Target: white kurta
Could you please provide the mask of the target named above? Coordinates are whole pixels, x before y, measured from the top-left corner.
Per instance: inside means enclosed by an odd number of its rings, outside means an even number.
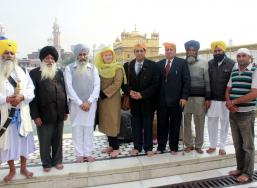
[[[19,134],[16,126],[12,124],[10,124],[7,130],[8,131],[8,138],[7,136],[8,142],[7,149],[1,149],[0,152],[0,161],[4,162],[10,160],[18,160],[20,156],[23,156],[27,158],[29,154],[35,151],[35,146],[34,141],[33,134],[31,131],[27,136],[23,137],[19,136]],[[24,101],[22,102],[26,105],[29,105],[29,103],[34,97],[34,86],[32,81],[28,73],[29,72],[26,72],[27,84],[24,89],[21,93],[24,97]],[[6,80],[5,85],[6,89],[5,94],[4,94],[0,92],[0,105],[2,105],[6,103],[6,97],[14,94],[14,89],[12,85],[10,84],[8,80]],[[17,75],[15,71],[14,70],[11,74],[12,78],[17,81]],[[0,138],[1,139],[3,139],[4,135]]]
[[[99,96],[100,86],[100,80],[97,69],[95,67],[94,70],[94,87],[93,91],[87,101],[91,102],[92,103],[89,111],[87,112],[83,111],[80,107],[80,106],[83,102],[78,96],[72,86],[72,77],[70,68],[67,66],[65,69],[65,82],[67,94],[69,99],[70,113],[70,119],[72,127],[77,126],[85,126],[89,127],[94,125],[96,106],[97,108],[97,101]],[[93,65],[88,63],[86,66],[95,66]],[[76,63],[73,65],[76,66]]]
[[[72,76],[71,71],[69,65],[65,69],[65,82],[67,94],[69,99],[70,115],[70,119],[72,127],[72,137],[73,143],[77,156],[82,156],[86,157],[92,155],[93,147],[93,129],[95,120],[95,116],[100,89],[100,79],[96,67],[92,67],[95,65],[87,63],[88,68],[94,68],[94,72],[93,74],[94,78],[93,91],[87,101],[91,103],[90,109],[87,113],[81,109],[80,106],[83,102],[78,96],[72,86]],[[76,66],[75,62],[72,66]],[[83,82],[80,83],[83,84]]]

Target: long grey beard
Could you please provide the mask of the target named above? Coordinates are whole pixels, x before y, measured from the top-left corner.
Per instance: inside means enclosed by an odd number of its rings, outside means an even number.
[[[192,56],[188,56],[187,58],[187,62],[190,64],[197,62],[196,61],[196,57]]]
[[[14,70],[16,63],[17,65],[17,60],[11,61],[13,60],[0,60],[0,76],[6,78],[8,78],[13,70]]]
[[[57,68],[56,63],[53,63],[51,67],[49,67],[45,64],[47,63],[42,62],[40,66],[41,74],[41,78],[42,80],[47,79],[53,80],[56,74],[56,72]]]
[[[77,62],[77,64],[76,73],[80,75],[84,74],[86,71],[85,72],[86,69],[87,61],[83,61],[81,62]]]

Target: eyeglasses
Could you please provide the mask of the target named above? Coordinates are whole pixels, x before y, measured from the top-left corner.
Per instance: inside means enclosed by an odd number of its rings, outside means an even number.
[[[238,58],[242,57],[246,57],[246,54],[241,54],[243,55],[237,55]]]

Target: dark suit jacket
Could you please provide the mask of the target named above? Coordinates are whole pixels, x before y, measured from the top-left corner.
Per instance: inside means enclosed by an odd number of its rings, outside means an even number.
[[[68,112],[67,97],[65,89],[64,78],[63,74],[61,70],[58,70],[56,74],[55,79],[51,80],[47,79],[45,80],[41,80],[41,73],[40,68],[36,68],[30,71],[30,75],[35,87],[34,94],[35,92],[35,98],[31,101],[30,106],[30,111],[32,119],[35,119],[40,117],[43,123],[57,123],[57,121],[63,121],[64,119],[64,115],[70,113]]]
[[[161,86],[159,96],[159,107],[167,106],[170,107],[175,107],[179,105],[179,100],[182,99],[188,99],[188,98],[190,94],[190,82],[191,82],[189,69],[186,60],[176,57],[175,57],[172,63],[172,65],[168,74],[167,82],[166,80],[165,82],[164,74],[164,70],[166,62],[166,59],[160,60],[157,64],[159,68],[161,76]]]
[[[131,114],[134,115],[149,115],[155,111],[157,106],[157,100],[159,84],[160,83],[159,76],[160,76],[158,67],[157,67],[156,63],[150,60],[146,59],[144,61],[143,66],[139,74],[137,75],[136,76],[135,68],[135,64],[136,60],[134,58],[129,64],[129,66],[125,65],[125,71],[126,71],[129,84],[127,91],[128,94],[130,90],[140,92],[143,98],[140,100],[135,100],[131,98],[130,97],[131,110]]]

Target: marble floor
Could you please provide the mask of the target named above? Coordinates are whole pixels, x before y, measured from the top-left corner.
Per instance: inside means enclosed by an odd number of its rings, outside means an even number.
[[[101,149],[108,146],[107,137],[103,134],[95,130],[94,135],[94,149],[93,156],[98,160],[114,160],[116,159],[111,159],[109,155],[101,153]],[[72,163],[75,161],[74,148],[72,142],[72,135],[69,133],[65,133],[63,137],[63,164]],[[41,162],[39,152],[39,145],[37,136],[35,134],[34,138],[35,138],[36,151],[32,154],[29,156],[28,165],[29,166],[37,166],[41,165]],[[130,157],[129,151],[134,148],[133,147],[133,143],[129,142],[131,143],[121,143],[120,146],[121,154],[118,158]],[[207,148],[209,145],[208,132],[207,127],[205,127],[204,136],[204,144],[203,148]],[[230,129],[229,131],[226,145],[233,145]],[[5,163],[1,163],[0,168],[7,168],[7,164]],[[154,145],[154,152],[156,149],[157,145]],[[15,161],[16,164],[19,165],[19,161]],[[182,146],[181,141],[180,143],[180,151]],[[257,130],[255,130],[255,135],[257,135]],[[257,121],[256,119],[255,125],[257,125]],[[65,126],[69,126],[71,125],[66,124]],[[145,153],[141,153],[142,156]],[[68,128],[66,127],[65,129],[69,129],[69,127]],[[168,147],[167,145],[167,149],[168,151]],[[254,140],[257,141],[257,139]]]

